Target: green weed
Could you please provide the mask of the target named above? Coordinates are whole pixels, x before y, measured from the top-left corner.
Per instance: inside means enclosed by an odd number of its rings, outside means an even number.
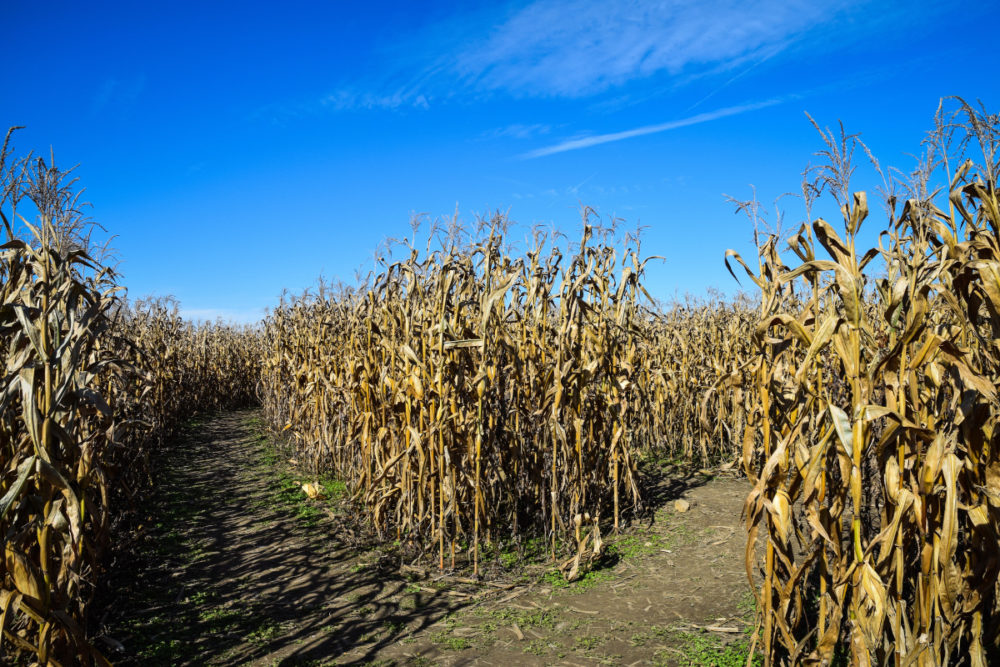
[[[677,644],[677,648],[691,666],[710,665],[714,667],[745,667],[749,656],[749,645],[745,640],[728,644],[724,644],[715,636],[709,633],[684,631],[673,633],[673,638]],[[676,661],[677,654],[672,652],[660,651],[654,657],[658,664],[666,664]],[[756,654],[750,664],[757,666],[762,664],[762,657]]]

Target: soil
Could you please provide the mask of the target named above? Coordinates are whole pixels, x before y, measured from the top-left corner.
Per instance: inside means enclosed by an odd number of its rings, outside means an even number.
[[[748,482],[723,474],[658,464],[648,478],[648,518],[618,535],[605,535],[606,555],[579,580],[567,584],[552,564],[514,562],[510,555],[496,554],[485,581],[472,580],[469,571],[440,572],[433,557],[412,562],[401,547],[371,537],[337,484],[325,484],[326,499],[309,499],[300,487],[307,478],[261,434],[256,411],[220,414],[193,425],[160,462],[158,485],[135,528],[139,537],[118,550],[97,643],[116,665],[351,665],[668,664],[745,665],[754,607],[744,568],[745,531],[739,520]],[[674,501],[683,498],[690,506],[680,512]]]

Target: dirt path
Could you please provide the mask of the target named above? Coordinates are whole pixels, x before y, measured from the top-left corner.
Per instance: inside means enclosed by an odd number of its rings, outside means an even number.
[[[224,414],[191,427],[160,472],[161,486],[147,510],[138,544],[114,567],[104,641],[115,664],[314,665],[341,664],[670,664],[745,665],[747,620],[753,608],[742,566],[744,534],[738,522],[746,481],[675,473],[662,476],[650,495],[657,510],[648,524],[607,540],[611,545],[602,568],[569,585],[543,565],[516,569],[482,585],[456,574],[400,564],[398,549],[366,539],[333,483],[327,485],[328,501],[307,500],[299,485],[302,479],[255,429],[256,412]],[[678,513],[672,501],[681,495],[692,504],[688,512]]]

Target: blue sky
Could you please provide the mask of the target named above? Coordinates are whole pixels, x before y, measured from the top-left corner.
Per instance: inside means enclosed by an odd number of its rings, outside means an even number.
[[[471,219],[501,208],[526,229],[542,223],[576,235],[581,203],[645,227],[644,251],[666,258],[650,267],[646,286],[658,299],[737,287],[723,265],[727,247],[752,255],[749,225],[722,196],[749,197],[752,183],[767,206],[780,194],[797,190],[802,169],[823,145],[804,112],[826,127],[843,120],[884,162],[909,169],[941,96],[959,95],[1000,110],[1000,52],[995,35],[1000,9],[992,3],[857,2],[598,2],[542,0],[536,2],[388,3],[13,3],[4,8],[6,63],[0,78],[4,126],[27,125],[15,138],[18,152],[55,150],[58,165],[78,167],[93,217],[113,234],[130,296],[174,295],[189,316],[253,320],[276,303],[283,287],[297,293],[322,276],[350,281],[385,238],[409,235],[411,213]],[[802,220],[801,205],[785,197],[786,224]],[[862,168],[855,185],[870,192],[876,183]]]

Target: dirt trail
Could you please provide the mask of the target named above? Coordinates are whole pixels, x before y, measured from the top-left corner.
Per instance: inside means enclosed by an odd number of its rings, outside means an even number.
[[[110,657],[118,664],[311,665],[344,664],[677,664],[736,665],[746,663],[746,626],[752,606],[743,568],[744,533],[738,521],[747,481],[694,475],[664,475],[649,494],[656,510],[648,524],[605,539],[611,546],[604,566],[570,585],[541,566],[517,569],[493,583],[475,584],[458,573],[441,575],[435,568],[401,567],[394,548],[365,540],[343,502],[306,500],[297,483],[301,480],[255,431],[256,412],[224,414],[192,427],[164,463],[159,488],[146,513],[139,542],[130,554],[121,554],[112,574],[110,612],[102,627]],[[672,501],[682,495],[692,505],[686,513],[677,512]]]

